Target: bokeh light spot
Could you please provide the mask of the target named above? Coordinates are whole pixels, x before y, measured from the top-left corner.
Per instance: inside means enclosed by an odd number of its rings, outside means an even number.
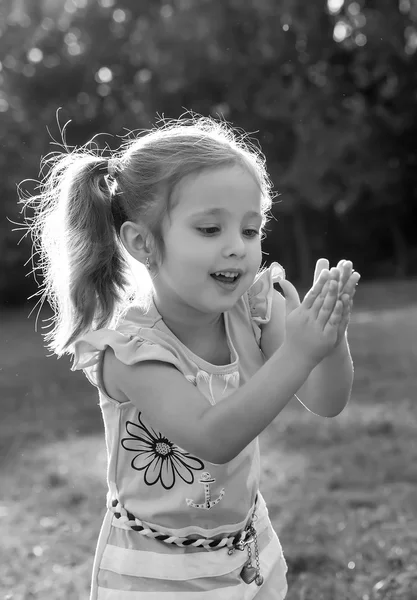
[[[354,23],[356,27],[363,27],[366,25],[367,21],[366,16],[362,13],[360,13],[354,16]]]
[[[331,14],[336,14],[340,11],[344,4],[344,0],[327,0],[327,4],[329,12],[333,13]]]
[[[362,33],[358,33],[355,37],[355,41],[356,45],[362,47],[366,45],[367,41],[367,36]]]
[[[82,53],[82,47],[77,43],[73,43],[69,45],[67,49],[68,53],[72,56],[76,56]]]
[[[8,68],[6,69],[16,70],[18,66],[18,64],[17,60],[13,55],[9,54],[4,58],[3,63],[4,67]]]
[[[121,9],[116,9],[113,13],[113,20],[118,23],[122,23],[126,21],[127,16],[125,11]]]
[[[60,64],[60,59],[59,55],[55,54],[51,54],[53,55],[49,55],[44,58],[43,65],[47,68],[54,68]]]
[[[410,12],[411,10],[411,5],[410,0],[399,0],[399,9],[401,13],[406,14]]]
[[[215,104],[211,109],[211,113],[214,115],[220,115],[224,117],[227,117],[230,113],[230,105],[226,102],[221,102],[223,103]]]
[[[152,77],[152,73],[149,69],[143,68],[136,73],[134,78],[136,83],[140,84],[144,84],[148,83],[151,79]]]
[[[335,26],[334,29],[333,33],[333,37],[336,42],[341,42],[345,40],[350,34],[351,32],[351,28],[346,22],[342,21],[338,21]]]
[[[17,25],[26,28],[31,25],[31,20],[28,14],[24,13],[24,8],[17,3],[16,2],[7,18],[7,24],[12,25],[12,26]]]
[[[46,31],[49,31],[53,29],[54,27],[54,23],[53,19],[49,17],[45,17],[42,21],[41,24],[41,28]]]
[[[111,70],[107,67],[101,67],[97,72],[95,77],[97,82],[102,83],[107,83],[111,82],[113,78],[113,74]]]
[[[347,10],[351,16],[352,15],[355,16],[359,14],[360,12],[360,5],[356,2],[352,2],[352,3],[348,5]]]
[[[103,97],[107,96],[111,93],[111,89],[109,85],[105,83],[98,85],[97,90],[98,94]]]
[[[73,14],[77,11],[77,7],[73,1],[74,0],[67,0],[65,4],[64,9],[67,13],[72,14]]]
[[[137,99],[135,99],[130,102],[130,107],[132,111],[136,114],[139,114],[143,112],[144,110],[144,103]]]
[[[167,19],[172,17],[174,12],[174,11],[171,5],[166,4],[161,7],[160,12],[162,18]]]
[[[417,47],[417,31],[412,27],[407,27],[405,30],[406,43],[405,52],[409,55],[413,54],[416,51]]]
[[[23,75],[27,77],[32,77],[34,76],[36,71],[35,68],[32,64],[27,64],[23,67],[22,71]]]
[[[34,556],[39,557],[43,555],[43,549],[41,546],[37,545],[32,548],[32,552]]]
[[[38,63],[42,61],[43,57],[43,53],[41,49],[34,47],[36,48],[32,48],[28,51],[27,56],[28,60],[33,63]]]

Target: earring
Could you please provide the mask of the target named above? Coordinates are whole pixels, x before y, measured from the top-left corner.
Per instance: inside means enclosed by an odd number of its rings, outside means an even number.
[[[150,264],[149,257],[147,257],[145,263],[146,268],[149,270],[150,268]]]

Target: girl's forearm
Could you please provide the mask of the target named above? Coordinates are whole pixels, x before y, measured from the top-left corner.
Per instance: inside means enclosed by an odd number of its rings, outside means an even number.
[[[297,396],[304,406],[317,415],[325,417],[333,417],[338,415],[344,408],[349,400],[353,382],[353,366],[346,335],[344,338],[331,354],[321,361],[312,371],[303,385],[298,392]]]
[[[306,380],[313,367],[304,357],[295,355],[285,344],[259,369],[251,379],[232,394],[214,406],[206,410],[202,417],[202,427],[208,434],[213,441],[214,455],[212,462],[221,464],[229,461],[239,454],[254,438],[258,436],[283,409]]]

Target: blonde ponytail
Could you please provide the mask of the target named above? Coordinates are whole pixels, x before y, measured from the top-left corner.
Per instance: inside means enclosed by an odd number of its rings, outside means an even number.
[[[29,200],[23,200],[25,207],[31,206],[34,210],[34,216],[31,220],[30,227],[43,276],[43,284],[40,292],[43,298],[48,300],[55,313],[53,327],[45,336],[51,350],[60,355],[70,350],[74,340],[91,327],[97,328],[105,326],[111,321],[116,305],[120,301],[127,286],[126,264],[114,225],[111,205],[112,196],[107,177],[107,158],[74,152],[57,158],[40,186],[40,193]]]

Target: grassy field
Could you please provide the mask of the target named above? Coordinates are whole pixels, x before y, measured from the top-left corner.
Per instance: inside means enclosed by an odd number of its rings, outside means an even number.
[[[289,600],[417,600],[417,281],[411,282],[362,283],[356,297],[356,311],[350,327],[350,343],[355,365],[355,382],[351,403],[337,419],[319,419],[295,403],[289,405],[261,436],[263,459],[262,491],[268,503],[271,517],[282,542],[289,566]],[[28,310],[3,313],[1,318],[0,363],[1,416],[0,425],[1,462],[0,509],[0,600],[87,600],[93,553],[105,505],[105,452],[101,418],[96,395],[81,373],[70,373],[68,359],[46,358],[40,334],[34,332],[34,319],[26,320]]]

